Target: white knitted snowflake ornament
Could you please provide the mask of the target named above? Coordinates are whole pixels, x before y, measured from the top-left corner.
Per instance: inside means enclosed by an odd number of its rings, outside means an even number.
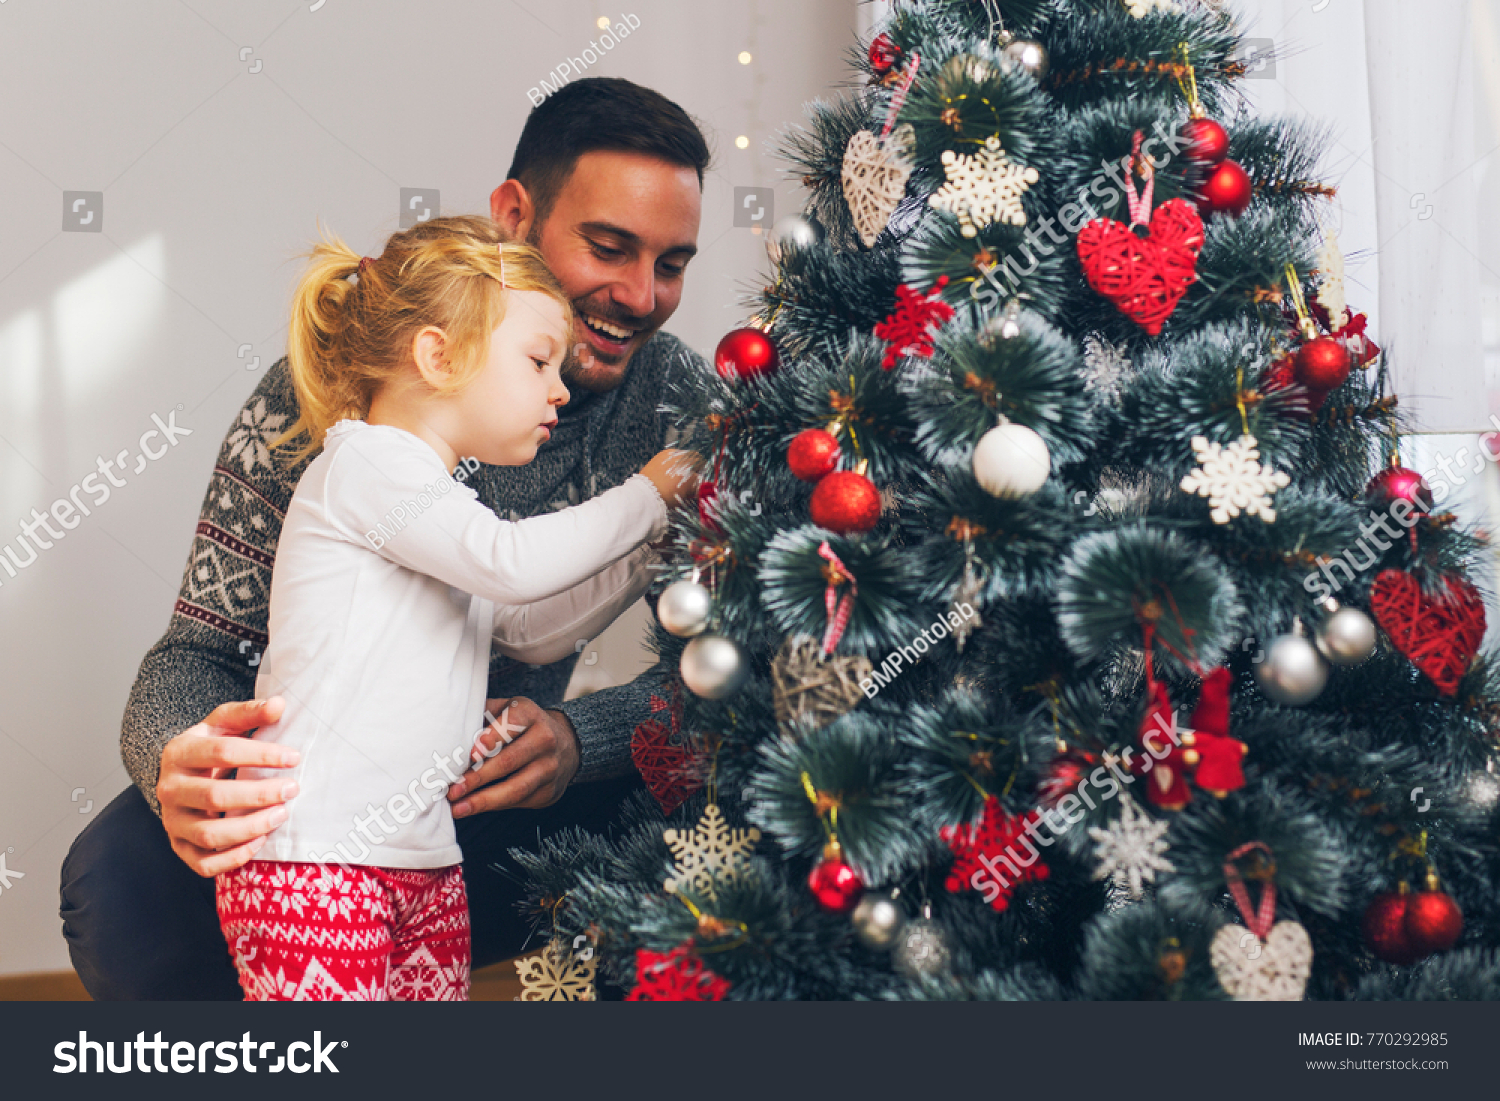
[[[1176,869],[1165,856],[1170,846],[1163,836],[1171,825],[1167,819],[1156,820],[1141,811],[1129,795],[1122,795],[1122,814],[1106,828],[1090,827],[1087,834],[1096,844],[1094,855],[1099,862],[1093,874],[1094,880],[1110,877],[1116,887],[1128,891],[1132,899],[1142,898],[1144,882],[1154,882],[1157,871],[1170,872]]]
[[[961,155],[949,150],[941,156],[948,182],[929,197],[930,205],[953,215],[958,219],[963,237],[974,237],[980,229],[996,221],[1023,226],[1026,220],[1020,197],[1040,177],[1036,169],[1013,162],[1003,151],[997,137],[991,135],[980,150],[971,155]]]
[[[1226,447],[1200,436],[1194,437],[1191,443],[1200,466],[1181,480],[1181,490],[1208,498],[1211,506],[1211,517],[1215,523],[1225,524],[1242,512],[1272,524],[1277,517],[1270,495],[1290,483],[1289,474],[1263,466],[1259,461],[1258,440],[1247,433]]]

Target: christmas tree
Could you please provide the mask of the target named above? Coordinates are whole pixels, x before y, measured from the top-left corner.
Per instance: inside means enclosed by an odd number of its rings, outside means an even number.
[[[636,729],[633,753],[650,789],[612,838],[566,833],[525,858],[553,970],[594,969],[633,998],[1359,999],[1500,997],[1495,734],[1500,678],[1481,648],[1485,606],[1467,574],[1485,548],[1400,461],[1405,420],[1363,316],[1345,304],[1337,242],[1324,230],[1333,189],[1316,177],[1328,132],[1306,119],[1253,117],[1238,92],[1240,26],[1217,5],[1161,0],[906,0],[854,64],[858,86],[836,102],[817,101],[783,147],[809,201],[770,234],[771,270],[749,326],[725,336],[711,373],[684,379],[668,401],[710,469],[695,514],[677,518],[675,568],[657,599],[658,718]]]

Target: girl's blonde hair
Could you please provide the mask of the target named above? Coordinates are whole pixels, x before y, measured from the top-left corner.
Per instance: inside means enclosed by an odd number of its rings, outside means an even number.
[[[366,263],[338,237],[325,234],[308,255],[310,263],[294,294],[288,338],[288,361],[300,411],[297,421],[270,443],[271,448],[289,446],[294,437],[306,437],[290,454],[294,465],[321,447],[326,430],[343,418],[364,419],[379,387],[411,366],[411,347],[416,333],[429,324],[445,331],[450,380],[438,390],[457,394],[478,375],[487,359],[490,335],[505,317],[505,288],[543,292],[563,305],[566,338],[570,340],[574,310],[536,248],[508,241],[490,218],[463,215],[434,218],[391,236],[380,256]]]

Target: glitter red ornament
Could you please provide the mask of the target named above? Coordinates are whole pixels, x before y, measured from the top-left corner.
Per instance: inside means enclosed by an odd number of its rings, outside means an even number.
[[[1450,895],[1441,889],[1437,876],[1429,874],[1426,881],[1426,889],[1418,891],[1407,896],[1404,924],[1408,940],[1413,949],[1423,956],[1452,948],[1462,934],[1463,924],[1462,912]]]
[[[809,482],[816,482],[834,470],[842,453],[836,437],[823,429],[809,428],[799,433],[788,446],[787,459],[791,471],[798,479]]]
[[[1226,130],[1217,122],[1204,116],[1188,120],[1179,133],[1187,142],[1184,155],[1189,160],[1207,165],[1217,165],[1227,157],[1229,140]]]
[[[1204,218],[1214,213],[1223,212],[1237,216],[1243,213],[1251,201],[1253,190],[1249,175],[1233,160],[1224,160],[1212,169],[1201,186],[1198,208]]]
[[[847,913],[854,909],[866,887],[857,872],[843,860],[842,853],[838,846],[830,845],[825,848],[822,859],[812,870],[808,879],[809,888],[817,902],[823,909],[835,913]]]
[[[882,505],[879,492],[867,477],[853,471],[827,473],[818,483],[809,502],[809,510],[812,521],[819,526],[840,534],[862,533],[874,527],[879,519]]]
[[[1396,465],[1392,465],[1382,470],[1370,480],[1365,489],[1366,502],[1372,507],[1385,511],[1397,500],[1405,500],[1419,512],[1429,512],[1433,506],[1433,498],[1431,488],[1418,472]]]
[[[1407,935],[1404,922],[1409,895],[1403,882],[1401,891],[1382,892],[1376,895],[1367,908],[1362,920],[1362,931],[1366,942],[1376,957],[1386,962],[1404,966],[1414,962],[1422,956],[1412,945]]]
[[[779,368],[779,356],[775,345],[765,333],[756,328],[744,327],[733,331],[725,335],[718,344],[715,355],[715,367],[720,376],[731,381],[774,373]]]
[[[1323,395],[1337,388],[1346,381],[1350,373],[1352,365],[1350,356],[1342,341],[1330,336],[1321,336],[1307,342],[1297,351],[1293,363],[1293,378],[1311,392]]]

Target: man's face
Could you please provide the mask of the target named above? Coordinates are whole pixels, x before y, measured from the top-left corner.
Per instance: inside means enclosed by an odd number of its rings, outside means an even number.
[[[543,224],[531,227],[527,240],[538,248],[575,307],[574,348],[563,376],[570,386],[600,393],[616,388],[623,380],[631,357],[674,313],[681,299],[685,267],[695,252],[701,213],[701,190],[696,171],[642,154],[616,151],[592,151],[581,156]]]

